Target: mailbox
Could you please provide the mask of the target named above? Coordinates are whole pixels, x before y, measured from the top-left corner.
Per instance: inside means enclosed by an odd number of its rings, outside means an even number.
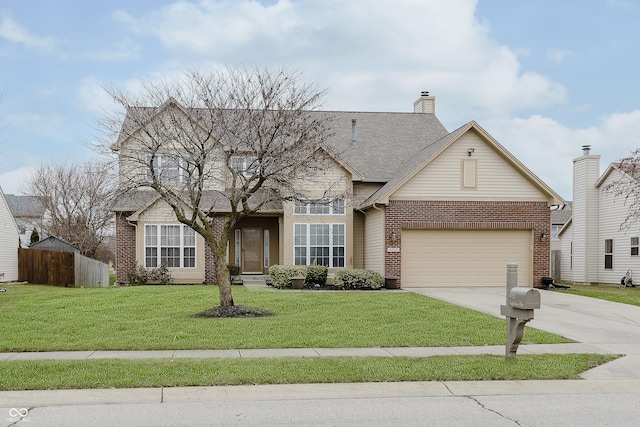
[[[509,306],[513,308],[526,309],[540,309],[540,293],[535,289],[527,287],[518,287],[516,286],[511,289],[509,293]]]

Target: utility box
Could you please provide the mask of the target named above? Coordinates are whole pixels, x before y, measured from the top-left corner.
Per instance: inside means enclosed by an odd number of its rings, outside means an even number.
[[[523,309],[527,310],[532,309],[540,309],[540,293],[535,289],[527,287],[513,287],[509,293],[509,306],[513,308]]]

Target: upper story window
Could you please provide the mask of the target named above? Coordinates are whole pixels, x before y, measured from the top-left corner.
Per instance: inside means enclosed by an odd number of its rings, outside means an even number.
[[[272,163],[269,158],[260,158],[256,156],[232,156],[230,160],[230,164],[233,171],[247,178],[264,172],[268,172]]]
[[[153,169],[157,178],[162,182],[184,182],[188,180],[190,164],[186,158],[175,155],[163,154],[157,154],[154,156],[148,154],[146,158],[147,172],[147,181],[149,182],[153,181],[151,170],[151,165],[153,165]]]
[[[299,215],[345,215],[345,201],[341,199],[319,199],[317,200],[300,201],[296,200],[294,203],[294,214]]]
[[[560,239],[559,235],[558,235],[563,226],[558,224],[553,224],[551,227],[551,239],[554,241],[559,241]]]

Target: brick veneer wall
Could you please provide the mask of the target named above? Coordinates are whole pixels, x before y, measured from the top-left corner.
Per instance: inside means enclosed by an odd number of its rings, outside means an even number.
[[[123,283],[128,281],[128,273],[136,266],[136,254],[135,243],[136,245],[135,227],[125,219],[133,213],[129,212],[116,212],[116,259],[115,263],[116,271],[116,281]]]
[[[385,247],[402,247],[402,229],[497,229],[524,229],[533,230],[533,286],[539,286],[541,278],[549,275],[550,267],[550,211],[547,202],[504,202],[482,201],[392,201],[385,208]],[[385,265],[386,275],[396,271],[401,285],[401,252],[385,252]],[[392,242],[390,236],[392,231],[397,234],[397,241]],[[542,233],[548,236],[544,242],[539,238]]]

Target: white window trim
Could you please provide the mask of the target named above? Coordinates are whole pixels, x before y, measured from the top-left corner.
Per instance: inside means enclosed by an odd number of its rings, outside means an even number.
[[[147,154],[145,163],[146,169],[146,176],[147,182],[152,182],[150,166],[152,157],[153,157],[156,163],[154,167],[156,175],[159,177],[161,182],[186,182],[188,179],[188,174],[187,170],[189,167],[189,163],[187,159],[178,155],[166,154],[157,154],[154,156],[150,154]],[[177,177],[163,180],[162,177],[163,171],[169,170],[169,165],[177,167],[176,176]]]
[[[318,216],[322,215],[337,216],[342,216],[346,215],[346,202],[342,199],[310,199],[305,201],[300,201],[298,200],[294,201],[294,207],[293,211],[294,215],[309,215]],[[321,207],[328,207],[328,213],[322,213],[312,212],[314,207]]]
[[[317,247],[321,245],[311,245],[309,236],[310,232],[310,225],[329,225],[329,263],[328,268],[344,268],[346,265],[347,252],[346,254],[346,232],[347,230],[346,223],[293,223],[293,230],[294,243],[293,248],[293,261],[294,265],[303,265],[301,264],[296,264],[296,248],[305,247],[306,251],[305,259],[305,265],[310,265],[312,260],[311,257],[311,246]],[[303,226],[306,228],[304,245],[298,245],[295,243],[296,233],[296,226]],[[337,245],[333,243],[334,233],[334,226],[341,226],[344,239],[344,243],[341,245]],[[338,266],[334,266],[334,259],[333,252],[334,248],[343,248],[342,263],[344,265]]]
[[[196,269],[198,264],[197,249],[197,235],[194,236],[194,246],[189,246],[185,245],[185,230],[190,230],[194,233],[196,232],[183,224],[144,224],[143,250],[144,268],[155,268],[147,266],[147,248],[151,247],[156,248],[156,253],[155,257],[157,263],[156,267],[159,267],[162,263],[162,236],[161,232],[162,226],[180,226],[180,235],[179,239],[180,245],[180,267],[168,267],[172,269]],[[189,249],[193,247],[194,253],[194,266],[185,267],[185,249]],[[154,227],[156,230],[156,245],[147,245],[147,227]],[[174,248],[179,246],[170,246]]]

